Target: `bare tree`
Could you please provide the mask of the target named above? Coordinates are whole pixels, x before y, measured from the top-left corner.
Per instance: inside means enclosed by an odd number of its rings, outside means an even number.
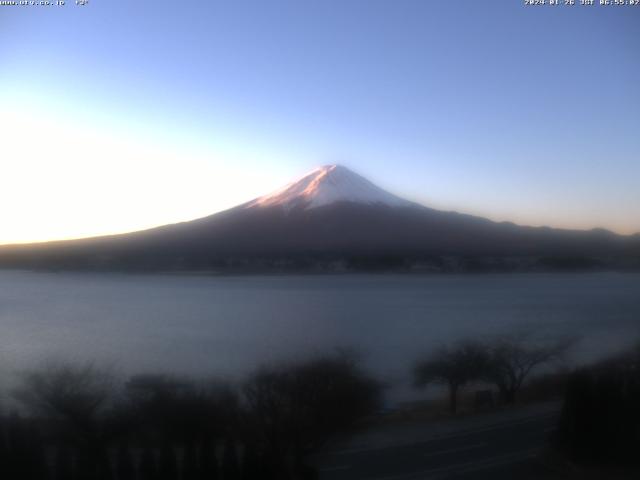
[[[499,338],[488,345],[489,361],[484,375],[485,379],[498,387],[502,399],[507,405],[515,402],[517,393],[531,372],[542,365],[558,359],[566,352],[573,343],[572,339],[563,339],[552,342],[545,342],[537,341],[529,334],[524,333]]]
[[[113,391],[113,376],[109,370],[99,368],[91,363],[77,366],[70,363],[51,363],[39,369],[24,373],[21,387],[14,392],[14,396],[37,416],[42,416],[58,426],[59,446],[66,441],[75,443],[80,450],[79,465],[82,475],[95,479],[107,478],[108,472],[104,418],[103,413],[110,402]]]
[[[452,346],[441,348],[425,359],[417,362],[414,368],[414,378],[416,387],[422,387],[433,383],[445,385],[449,388],[449,405],[451,413],[456,414],[458,405],[458,393],[460,388],[470,382],[480,379],[485,371],[489,359],[485,346],[477,342],[465,341]]]
[[[379,385],[358,368],[352,356],[340,355],[311,360],[304,363],[286,367],[261,369],[245,383],[244,394],[249,438],[256,442],[271,473],[275,478],[286,478],[291,476],[291,468],[304,470],[303,457],[323,444],[334,435],[347,431],[360,419],[374,411],[378,403]],[[293,474],[293,478],[299,478],[298,474]]]
[[[113,392],[113,376],[109,370],[98,368],[92,363],[76,366],[70,363],[51,363],[41,368],[26,372],[22,379],[22,384],[14,393],[14,397],[20,401],[35,414],[40,414],[66,421],[71,426],[81,432],[92,427],[99,413],[106,407]]]

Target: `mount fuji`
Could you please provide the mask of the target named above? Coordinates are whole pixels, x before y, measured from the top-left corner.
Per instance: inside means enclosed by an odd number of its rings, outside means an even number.
[[[500,271],[553,269],[640,268],[640,236],[620,236],[602,229],[584,231],[519,226],[511,223],[498,223],[479,217],[437,210],[403,199],[378,187],[361,176],[340,165],[328,165],[316,169],[285,187],[228,210],[195,220],[127,234],[77,240],[0,247],[0,267],[16,268],[94,270],[252,272],[272,271],[358,271],[367,270],[420,271]]]
[[[281,206],[288,211],[297,207],[308,209],[316,208],[338,202],[348,202],[369,205],[384,205],[392,207],[404,207],[412,205],[410,202],[394,195],[378,187],[361,176],[340,165],[327,165],[314,170],[297,181],[292,183],[273,193],[258,198],[247,204],[244,208],[258,207]]]

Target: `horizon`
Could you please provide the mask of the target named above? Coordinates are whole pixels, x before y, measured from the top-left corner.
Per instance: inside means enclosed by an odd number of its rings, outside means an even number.
[[[229,207],[232,209],[247,204],[259,204],[259,200],[266,197],[270,197],[278,193],[295,184],[314,173],[332,167],[338,167],[344,169],[353,174],[368,181],[366,177],[346,166],[338,163],[319,165],[301,176],[273,191],[253,198],[245,202]],[[0,243],[0,246],[21,245],[25,245],[41,243],[50,243],[64,241],[69,241],[121,235],[143,231],[174,224],[186,223],[205,217],[197,217],[176,222],[169,224],[164,224],[142,229],[129,231],[110,233],[102,235],[95,235],[84,237],[80,237],[46,240],[42,241],[30,242]],[[600,230],[624,236],[635,236],[640,235],[640,231],[627,234],[623,234],[596,226],[596,227],[584,229],[566,229],[564,230],[589,231]],[[552,227],[548,225],[525,225],[507,221],[498,221],[489,219],[497,223],[513,223],[520,226],[542,228],[563,229],[560,227]],[[383,191],[403,200],[406,199],[397,195],[382,188]],[[209,216],[224,212],[230,209],[225,209],[204,216]],[[422,207],[431,208],[418,202],[413,202]],[[450,212],[465,214],[467,212],[460,212],[451,210]],[[374,186],[380,188],[377,184],[373,183]]]
[[[343,163],[387,191],[428,207],[524,225],[580,230],[600,228],[626,235],[639,234],[640,139],[636,131],[640,92],[632,87],[640,77],[636,46],[640,36],[640,9],[600,7],[533,8],[509,1],[426,5],[416,0],[397,5],[382,0],[304,4],[292,1],[225,3],[159,9],[158,2],[114,0],[60,8],[4,8],[0,109],[4,138],[1,245],[85,238],[131,232],[208,216],[276,190],[318,164]],[[20,32],[21,42],[11,41]]]

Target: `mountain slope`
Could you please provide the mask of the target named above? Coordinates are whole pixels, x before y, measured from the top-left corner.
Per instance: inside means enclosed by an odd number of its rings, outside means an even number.
[[[381,189],[362,177],[341,166],[324,166],[280,190],[226,211],[196,220],[129,234],[80,240],[0,248],[0,266],[28,268],[139,270],[203,270],[232,271],[401,269],[422,268],[439,270],[466,269],[520,269],[565,265],[569,267],[631,265],[640,254],[640,238],[619,236],[603,230],[581,231],[523,227],[508,223],[497,223],[478,217],[435,210],[404,200]]]

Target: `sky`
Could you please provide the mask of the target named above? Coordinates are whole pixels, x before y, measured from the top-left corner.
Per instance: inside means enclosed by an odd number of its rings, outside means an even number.
[[[255,0],[207,0],[187,2],[152,0],[91,0],[82,7],[68,0],[64,6],[0,6],[0,244],[72,238],[131,231],[205,216],[268,193],[322,164],[341,163],[396,194],[435,208],[460,211],[523,224],[585,229],[603,227],[625,234],[640,231],[640,6],[525,6],[521,0]]]

